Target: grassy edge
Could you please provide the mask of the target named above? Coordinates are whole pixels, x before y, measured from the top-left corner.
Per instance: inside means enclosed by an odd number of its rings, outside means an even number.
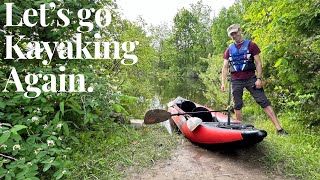
[[[320,164],[319,160],[320,158],[320,136],[319,131],[312,131],[302,124],[291,120],[293,117],[283,114],[279,119],[282,125],[290,134],[289,136],[281,136],[276,134],[274,126],[271,122],[267,117],[263,115],[255,116],[257,120],[254,123],[255,127],[266,130],[268,132],[268,136],[265,138],[264,142],[267,148],[265,151],[265,155],[263,158],[263,163],[268,167],[268,173],[276,172],[276,173],[285,175],[286,176],[301,179],[320,179],[320,174],[319,170]]]
[[[73,144],[72,149],[72,154],[70,154],[70,159],[73,163],[69,166],[70,172],[67,179],[122,179],[126,171],[134,169],[139,172],[144,168],[152,165],[156,160],[168,158],[172,150],[175,149],[179,142],[180,138],[176,134],[170,135],[165,128],[158,125],[144,126],[139,131],[128,125],[121,125],[114,123],[106,122],[95,125],[91,131],[76,132],[77,136],[80,141],[80,144]]]

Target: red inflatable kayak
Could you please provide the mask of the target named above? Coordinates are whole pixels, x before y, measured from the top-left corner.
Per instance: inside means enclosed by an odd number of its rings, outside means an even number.
[[[211,109],[206,107],[179,97],[172,102],[168,103],[169,107],[168,111],[172,114],[170,121],[171,125],[175,126],[177,128],[182,132],[184,136],[192,142],[202,144],[210,144],[233,143],[238,143],[253,144],[257,143],[261,141],[267,136],[267,132],[263,130],[256,129],[253,125],[244,124],[237,120],[231,118],[230,125],[227,124],[228,116],[220,112],[205,112],[208,111],[214,111]],[[197,117],[202,120],[201,124],[191,131],[187,124],[188,119],[193,117]],[[184,114],[182,115],[173,115],[174,114]],[[190,113],[185,114],[187,112],[194,112]]]

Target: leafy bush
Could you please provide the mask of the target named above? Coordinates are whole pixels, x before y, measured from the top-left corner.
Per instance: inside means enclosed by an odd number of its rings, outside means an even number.
[[[0,105],[0,178],[11,179],[38,179],[42,177],[46,179],[52,178],[59,179],[69,172],[65,167],[70,162],[65,159],[70,152],[69,143],[78,141],[72,133],[72,129],[82,129],[89,128],[91,124],[104,120],[100,117],[108,117],[113,110],[112,105],[118,103],[117,96],[114,92],[111,80],[105,77],[111,72],[108,69],[110,63],[80,61],[61,60],[54,57],[50,64],[45,66],[39,62],[32,60],[4,60],[5,54],[4,38],[0,39],[0,79],[1,91],[5,88],[10,92],[7,93],[1,92]],[[24,88],[28,85],[23,80],[26,75],[31,74],[54,74],[57,78],[57,90],[60,86],[60,80],[58,75],[62,72],[58,69],[62,65],[68,67],[63,74],[83,74],[86,78],[86,86],[94,87],[94,92],[90,93],[41,93],[39,97],[32,99],[24,97],[24,93],[15,93],[16,89],[15,84],[6,85],[13,66],[15,68]],[[11,27],[0,29],[1,36],[5,34],[24,35],[29,38],[28,41],[57,41],[70,40],[76,31],[76,26],[57,29],[53,26],[48,26],[45,33],[40,25],[36,25],[33,29],[25,26],[19,28]],[[98,9],[105,3],[112,5],[110,2],[102,2],[98,4],[87,4],[83,1],[78,2],[74,1],[54,1],[57,5],[55,12],[60,8],[67,8],[74,12],[84,7]],[[51,2],[33,1],[20,2],[15,1],[13,18],[16,22],[20,17],[21,11],[31,8],[38,9],[40,4],[45,3],[49,4]],[[39,78],[39,82],[32,87],[41,89],[41,85],[47,82]],[[5,16],[5,12],[4,3],[0,7],[0,18]],[[76,13],[72,13],[69,18],[76,24]],[[48,13],[47,22],[57,17]],[[18,43],[20,47],[25,47],[25,43],[23,40]],[[87,37],[91,37],[91,34],[83,33],[83,38]],[[4,23],[2,18],[0,19],[1,25]],[[91,32],[97,32],[97,28]],[[45,59],[48,57],[41,57]],[[35,95],[31,93],[30,96]]]

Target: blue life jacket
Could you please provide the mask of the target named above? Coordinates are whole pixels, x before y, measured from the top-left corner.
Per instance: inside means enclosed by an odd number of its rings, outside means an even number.
[[[239,50],[233,42],[229,47],[229,60],[231,64],[230,67],[230,72],[247,71],[254,71],[255,69],[254,59],[251,55],[249,51],[249,48],[250,40],[245,40]]]

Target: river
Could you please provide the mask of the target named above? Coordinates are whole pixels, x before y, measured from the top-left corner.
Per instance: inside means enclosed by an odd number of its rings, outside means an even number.
[[[157,78],[154,78],[154,96],[152,102],[151,100],[150,108],[163,108],[167,109],[166,104],[174,99],[179,96],[184,98],[198,103],[204,105],[211,107],[213,106],[213,103],[204,96],[204,92],[206,92],[207,91],[205,85],[199,79],[185,78],[177,77],[179,78],[165,78],[161,79]]]

